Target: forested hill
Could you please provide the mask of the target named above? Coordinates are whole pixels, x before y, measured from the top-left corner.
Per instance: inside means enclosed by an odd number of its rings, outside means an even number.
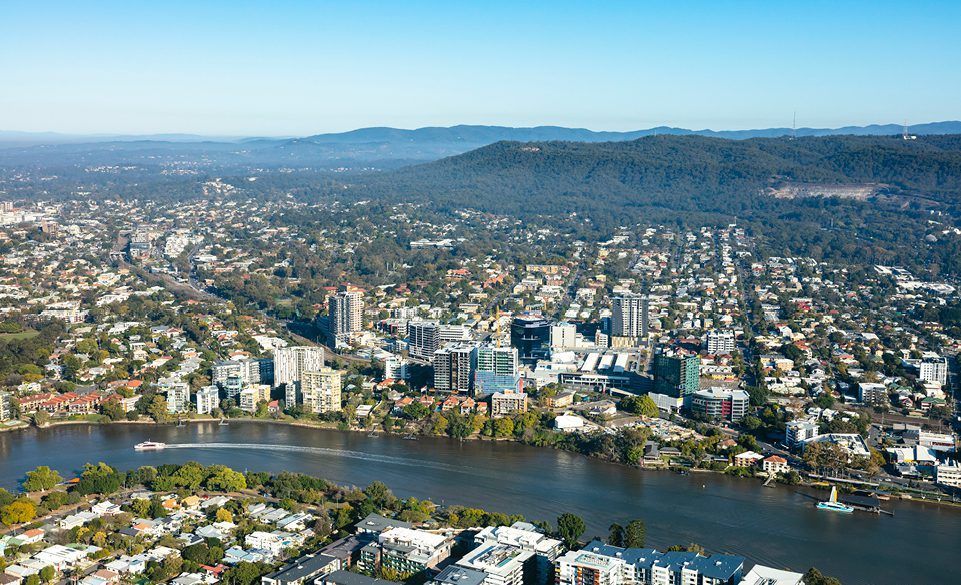
[[[387,196],[426,196],[435,202],[505,212],[598,210],[608,206],[652,206],[680,210],[738,213],[753,207],[771,187],[784,183],[881,184],[882,192],[920,196],[952,204],[961,202],[961,135],[944,135],[905,140],[900,137],[845,136],[789,138],[758,138],[740,141],[696,136],[668,136],[646,137],[627,142],[586,143],[566,142],[500,142],[457,156],[407,168],[372,179],[359,190]]]

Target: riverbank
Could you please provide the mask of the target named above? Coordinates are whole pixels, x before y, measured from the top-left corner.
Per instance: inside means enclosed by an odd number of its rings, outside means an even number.
[[[578,455],[631,469],[649,472],[658,471],[719,475],[755,483],[764,483],[768,476],[746,475],[720,470],[687,466],[668,462],[654,466],[634,465],[572,450],[560,448],[552,445],[535,445],[509,437],[489,437],[476,433],[463,439],[434,435],[413,435],[414,439],[429,439],[459,443],[468,442],[517,444],[536,449],[545,449]],[[242,424],[277,425],[305,429],[354,433],[377,437],[411,438],[410,435],[386,431],[381,428],[367,429],[352,427],[344,428],[338,423],[319,421],[307,421],[288,418],[270,418],[240,417],[227,420],[229,426],[230,422]],[[147,417],[140,420],[98,420],[82,419],[52,420],[41,427],[27,425],[5,430],[13,431],[33,428],[50,428],[76,426],[128,426],[179,427],[176,421],[155,422]],[[936,492],[892,486],[892,489],[878,490],[898,500],[961,509],[961,502],[955,502]],[[843,490],[852,491],[848,484],[826,481],[822,478],[804,478],[798,483],[775,481],[776,485],[828,492],[833,484]],[[210,423],[219,424],[220,418],[195,415],[190,418],[182,419],[185,425]]]

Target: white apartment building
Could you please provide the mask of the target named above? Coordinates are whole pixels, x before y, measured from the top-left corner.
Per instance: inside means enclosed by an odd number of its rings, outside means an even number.
[[[744,558],[738,556],[726,555],[703,556],[695,552],[677,551],[660,552],[655,549],[623,548],[607,545],[595,540],[579,551],[570,551],[556,560],[556,585],[724,585],[740,582],[743,571]]]
[[[283,384],[292,384],[300,381],[302,373],[306,371],[315,371],[324,366],[324,348],[313,346],[291,346],[284,348],[277,349],[274,354],[274,385],[279,386]]]
[[[924,355],[918,364],[919,372],[918,379],[923,382],[936,382],[943,386],[947,384],[948,376],[948,366],[946,358],[930,352]]]
[[[961,488],[961,466],[951,460],[950,464],[946,463],[935,466],[935,481],[937,484],[956,488]]]
[[[485,543],[477,547],[457,562],[458,566],[485,572],[487,576],[482,585],[523,585],[525,564],[534,556],[533,552],[505,544]]]
[[[80,301],[65,301],[48,305],[40,314],[41,319],[58,319],[73,324],[80,323],[86,320],[89,311],[80,308]]]
[[[400,356],[393,354],[384,359],[384,380],[407,380],[409,377],[408,364],[408,360]]]
[[[786,438],[785,442],[788,447],[793,448],[799,447],[819,434],[818,426],[815,422],[802,420],[791,421],[786,424]]]
[[[558,323],[551,325],[550,333],[550,342],[552,351],[560,351],[577,347],[576,334],[576,326],[571,323]]]
[[[859,381],[858,384],[858,395],[859,401],[863,404],[867,404],[884,405],[889,404],[888,389],[884,384]]]
[[[463,325],[440,325],[438,335],[439,342],[442,346],[449,343],[458,343],[471,341],[473,338],[473,332],[471,328]]]
[[[187,412],[189,408],[190,389],[188,383],[176,381],[166,381],[161,383],[160,387],[162,391],[166,392],[168,412],[172,414]]]
[[[211,381],[215,384],[223,384],[231,377],[242,379],[246,371],[242,360],[228,360],[218,362],[212,365],[211,370]]]
[[[304,372],[301,381],[304,409],[309,412],[318,413],[337,412],[341,410],[341,396],[342,378],[340,372],[328,367],[322,367],[315,371]]]
[[[219,407],[219,388],[213,384],[202,388],[195,394],[196,407],[198,414],[210,414],[212,410]]]
[[[474,540],[475,546],[488,545],[494,544],[508,546],[533,553],[535,558],[531,560],[536,567],[538,577],[545,577],[550,575],[552,562],[565,550],[562,541],[550,537],[537,530],[533,525],[522,522],[517,522],[510,526],[494,526],[485,528],[475,535]]]
[[[715,355],[728,355],[733,353],[736,348],[736,341],[734,332],[729,330],[712,330],[707,332],[706,337],[706,349],[708,354]]]
[[[367,570],[374,570],[378,565],[401,572],[416,572],[429,568],[434,568],[450,556],[453,542],[448,536],[405,527],[392,527],[380,533],[377,538],[377,542],[369,544],[361,550],[358,566]]]
[[[580,551],[569,551],[555,562],[555,585],[631,585],[633,581],[633,572],[622,558],[600,554],[586,550]]]
[[[274,360],[270,358],[252,358],[250,359],[221,361],[213,365],[211,369],[211,377],[212,383],[223,386],[229,378],[239,378],[242,384],[269,384],[273,382],[274,374]]]

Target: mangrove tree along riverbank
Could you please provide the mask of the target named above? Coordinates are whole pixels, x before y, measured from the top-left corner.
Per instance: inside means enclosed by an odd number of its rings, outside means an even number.
[[[936,582],[961,569],[961,558],[940,552],[946,543],[961,542],[961,514],[957,510],[910,502],[890,502],[894,517],[869,514],[835,515],[816,510],[811,495],[788,487],[764,488],[758,483],[718,474],[679,474],[638,470],[558,450],[535,448],[509,442],[454,441],[428,438],[417,440],[278,425],[233,422],[228,426],[195,422],[185,427],[120,425],[58,427],[0,434],[0,485],[12,490],[30,469],[45,463],[67,476],[76,474],[85,461],[103,461],[122,469],[194,460],[206,464],[225,464],[239,470],[297,471],[323,477],[337,484],[363,486],[380,479],[399,496],[431,499],[442,505],[457,504],[522,515],[534,519],[552,519],[565,510],[584,518],[588,536],[606,536],[609,524],[642,517],[648,525],[648,545],[661,548],[696,541],[709,551],[738,553],[762,564],[800,569],[813,565],[849,584],[875,585]],[[132,445],[147,439],[195,446],[152,452],[133,452]],[[263,450],[262,445],[288,446],[289,450]],[[230,449],[202,445],[232,443]]]

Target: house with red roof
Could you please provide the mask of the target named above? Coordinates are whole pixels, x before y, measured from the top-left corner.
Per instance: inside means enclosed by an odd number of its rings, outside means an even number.
[[[763,471],[770,474],[786,473],[791,469],[786,459],[777,455],[772,455],[763,459],[761,463]]]

